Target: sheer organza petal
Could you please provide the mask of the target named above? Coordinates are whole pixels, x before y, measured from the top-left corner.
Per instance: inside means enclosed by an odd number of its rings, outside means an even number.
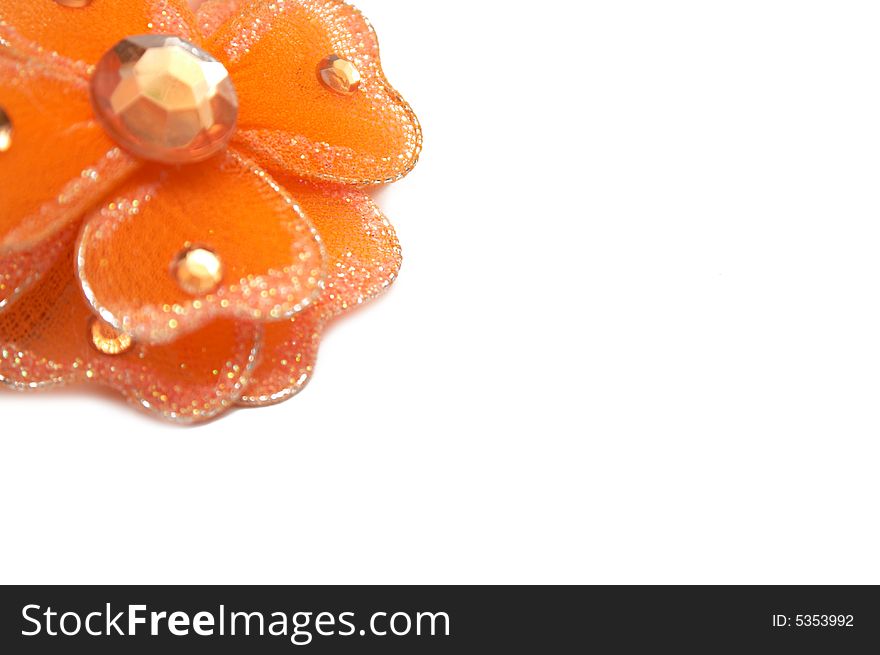
[[[261,345],[261,328],[258,324],[227,319],[218,320],[170,344],[153,346],[136,344],[131,355],[122,355],[122,362],[115,362],[113,357],[103,357],[93,365],[99,380],[118,389],[130,400],[166,418],[185,423],[194,423],[211,419],[234,405],[236,400],[240,396],[255,365]]]
[[[136,340],[149,343],[169,342],[222,316],[258,321],[281,320],[305,309],[317,297],[324,274],[324,251],[319,237],[293,198],[263,171],[232,151],[200,164],[171,169],[148,168],[127,183],[115,199],[88,218],[78,245],[78,268],[84,292],[94,308],[108,323],[133,335]],[[223,280],[214,292],[195,297],[182,289],[171,272],[178,255],[190,248],[205,248],[217,254],[224,266]]]
[[[86,83],[73,74],[38,63],[19,61],[0,57],[0,106],[12,125],[10,146],[0,155],[0,254],[32,249],[41,241],[77,219],[104,194],[132,172],[136,165],[132,159],[117,149],[94,120]]]
[[[228,408],[238,397],[255,363],[260,341],[260,327],[254,323],[219,320],[169,345],[151,346],[134,343],[129,351],[116,355],[105,355],[92,346],[91,325],[96,318],[82,297],[74,271],[73,250],[61,257],[43,279],[0,317],[0,382],[15,390],[32,390],[83,382],[96,382],[117,389],[130,401],[166,418],[186,423],[207,420]]]
[[[60,256],[69,255],[72,250],[78,229],[77,225],[70,225],[30,250],[0,255],[0,313],[10,308],[16,300],[41,279],[44,274],[50,270]]]
[[[127,36],[151,33],[172,34],[192,40],[199,39],[194,16],[185,0],[94,0],[82,7],[67,6],[54,0],[0,0],[0,32],[16,51],[32,51],[35,47],[72,59],[94,64],[117,42]]]
[[[284,184],[302,207],[321,235],[327,251],[328,272],[323,293],[315,305],[286,322],[266,325],[261,359],[241,399],[241,404],[247,406],[263,406],[289,399],[305,387],[313,373],[322,331],[329,320],[376,297],[389,287],[397,277],[401,264],[401,250],[394,229],[369,196],[360,190],[338,187],[320,186],[285,178]]]
[[[60,258],[46,275],[5,312],[0,315],[0,379],[15,389],[36,389],[69,383],[85,377],[92,352],[87,341],[91,312],[83,300],[73,274],[73,249],[66,256]]]
[[[411,108],[387,81],[381,69],[377,39],[371,27],[358,10],[339,0],[257,0],[219,29],[209,40],[206,47],[216,56],[224,58],[234,80],[241,106],[236,142],[267,167],[318,180],[364,185],[394,181],[409,172],[415,164],[421,148],[421,129]],[[358,90],[349,96],[329,91],[318,78],[318,65],[331,54],[355,63],[362,79]]]
[[[264,325],[263,344],[259,362],[239,401],[241,406],[260,407],[280,403],[293,397],[305,388],[312,376],[325,323],[321,310],[315,306],[282,323],[273,323]]]
[[[318,302],[326,318],[331,318],[381,295],[397,279],[402,263],[402,251],[394,228],[370,196],[361,190],[344,187],[312,184],[285,177],[283,183],[297,200],[322,238],[327,254],[327,274],[322,294]]]

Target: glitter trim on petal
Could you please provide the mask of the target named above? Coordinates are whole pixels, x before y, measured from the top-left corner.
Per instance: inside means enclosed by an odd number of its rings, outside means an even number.
[[[197,23],[203,38],[207,38],[214,34],[225,22],[236,15],[239,11],[243,0],[206,0],[200,3],[196,11]]]
[[[323,294],[314,306],[283,323],[267,324],[265,328],[265,344],[260,361],[240,401],[243,406],[262,406],[275,404],[290,399],[305,387],[311,378],[317,358],[322,331],[331,319],[382,294],[396,279],[402,262],[401,249],[393,227],[370,198],[360,190],[315,185],[286,179],[286,185],[309,216],[325,243],[329,265]]]
[[[325,323],[322,312],[318,307],[313,307],[282,323],[265,324],[264,339],[260,360],[237,404],[247,407],[262,407],[277,404],[290,399],[304,389],[311,380]]]
[[[0,312],[9,309],[17,299],[42,278],[45,273],[52,268],[60,255],[69,253],[72,248],[78,229],[76,225],[71,225],[30,251],[23,251],[0,256]]]
[[[0,57],[0,104],[13,125],[10,147],[0,155],[0,253],[33,249],[40,242],[79,218],[105,194],[133,171],[138,165],[130,157],[117,149],[94,120],[86,86],[80,79],[39,64],[16,61]],[[74,143],[75,147],[64,147],[68,143]]]
[[[98,383],[118,390],[131,402],[165,418],[183,423],[206,421],[229,408],[240,395],[257,359],[261,332],[260,325],[222,319],[167,346],[151,346],[135,343],[129,351],[115,355],[103,355],[90,343],[90,327],[96,318],[82,298],[78,283],[73,275],[72,252],[59,260],[43,280],[0,317],[0,381],[13,390],[36,390],[84,382]]]
[[[167,343],[222,316],[258,321],[282,320],[304,310],[318,296],[325,271],[323,244],[295,200],[266,173],[232,151],[201,164],[169,170],[149,168],[128,183],[114,200],[87,219],[78,247],[78,269],[84,293],[96,312],[114,327],[129,333],[137,340],[146,343]],[[225,268],[222,283],[213,291],[197,297],[182,288],[172,274],[172,266],[180,253],[190,248],[206,248],[217,254]]]
[[[381,69],[377,39],[372,28],[358,10],[339,0],[258,0],[218,30],[206,47],[218,57],[226,57],[227,68],[235,81],[241,107],[236,143],[273,171],[283,171],[316,180],[361,185],[389,183],[407,174],[416,164],[422,145],[421,129],[413,111],[388,82]],[[350,95],[337,93],[323,86],[318,74],[319,64],[331,54],[353,63],[360,75],[360,86]]]

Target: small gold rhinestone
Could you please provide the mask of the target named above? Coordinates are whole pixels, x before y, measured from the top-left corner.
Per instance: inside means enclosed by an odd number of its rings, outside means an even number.
[[[93,318],[91,325],[91,336],[93,346],[100,352],[106,355],[116,355],[123,354],[131,348],[132,342],[130,335],[118,331],[114,328],[98,318]]]
[[[353,94],[359,87],[361,80],[361,76],[356,66],[351,62],[334,55],[330,55],[320,62],[318,69],[318,76],[322,83],[329,89],[337,93],[345,95]]]
[[[78,8],[85,7],[91,4],[92,0],[55,0],[56,3],[66,7]]]
[[[0,107],[0,153],[8,151],[12,145],[13,126],[11,120],[2,107]]]
[[[223,277],[223,263],[217,254],[206,248],[190,248],[180,252],[173,265],[173,274],[181,289],[192,295],[202,295],[210,293],[218,287]]]

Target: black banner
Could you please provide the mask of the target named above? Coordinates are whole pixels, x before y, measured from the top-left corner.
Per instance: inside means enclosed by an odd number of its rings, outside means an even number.
[[[648,651],[709,653],[741,647],[744,652],[875,652],[880,642],[880,598],[873,587],[508,587],[6,587],[2,589],[0,653],[216,653],[357,653],[584,652],[601,644],[604,652],[644,652],[645,643],[656,645]]]

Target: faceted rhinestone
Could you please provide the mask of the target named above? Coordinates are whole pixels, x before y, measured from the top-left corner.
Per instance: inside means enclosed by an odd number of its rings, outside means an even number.
[[[345,95],[353,94],[359,86],[361,81],[360,73],[353,63],[334,55],[330,55],[319,63],[318,70],[319,79],[326,87],[335,92]]]
[[[3,109],[4,108],[0,107],[0,153],[8,151],[12,145],[13,126],[11,120]]]
[[[111,49],[97,64],[91,85],[92,101],[98,118],[106,130],[117,143],[137,156],[164,163],[185,163],[205,160],[223,149],[234,132],[238,113],[238,101],[234,87],[224,66],[201,49],[177,37],[162,35],[146,35],[126,38]]]
[[[123,354],[131,348],[132,342],[130,335],[118,331],[114,328],[98,318],[93,318],[91,324],[91,336],[93,346],[100,352],[106,355],[116,355]]]
[[[190,295],[199,296],[210,293],[218,288],[223,276],[223,263],[217,254],[207,248],[189,248],[181,253],[174,262],[173,273],[181,289]]]

